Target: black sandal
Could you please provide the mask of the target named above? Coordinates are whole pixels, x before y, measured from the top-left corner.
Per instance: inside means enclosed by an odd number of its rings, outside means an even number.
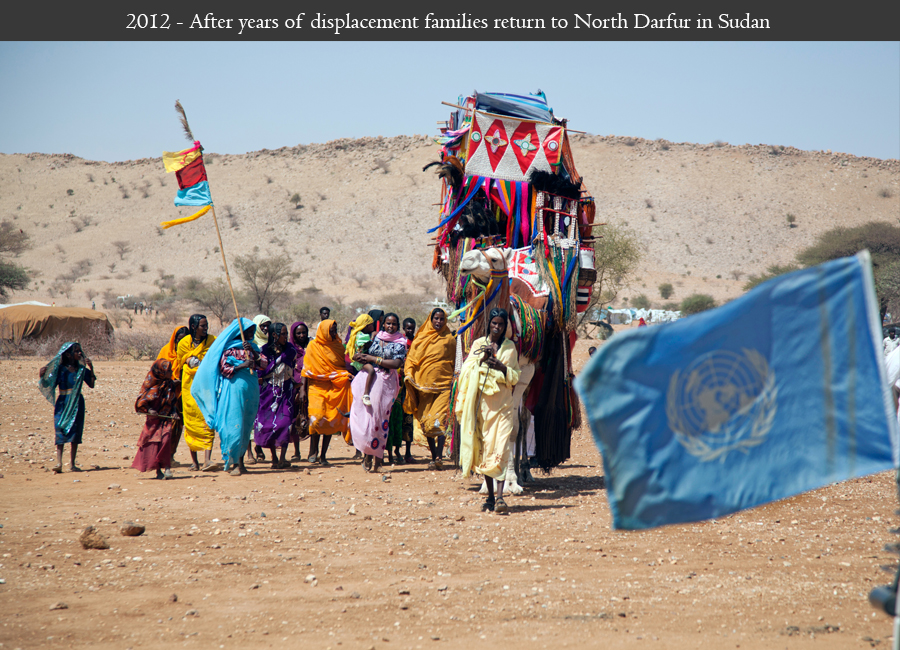
[[[492,495],[485,500],[482,506],[482,511],[494,512],[495,508],[495,499]]]
[[[501,497],[496,500],[494,511],[498,514],[508,514],[509,510],[508,506],[505,501],[502,497]]]

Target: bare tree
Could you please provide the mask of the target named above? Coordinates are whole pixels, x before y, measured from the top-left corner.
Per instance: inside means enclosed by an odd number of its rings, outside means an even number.
[[[283,253],[273,257],[260,257],[258,252],[255,248],[250,254],[243,256],[237,256],[234,260],[236,272],[260,313],[268,313],[274,304],[289,297],[289,288],[301,275],[293,269],[291,258]]]
[[[218,278],[209,284],[202,284],[193,291],[188,292],[188,296],[205,311],[210,313],[218,319],[220,326],[224,326],[227,320],[231,318],[233,311],[233,304],[228,286],[224,280]]]
[[[128,241],[118,240],[111,243],[116,249],[121,261],[125,259],[125,255],[131,251],[130,245]]]
[[[584,330],[589,319],[596,317],[595,312],[613,302],[636,268],[641,258],[642,245],[637,232],[624,225],[609,224],[601,229],[601,236],[594,243],[596,278],[588,307],[579,319],[578,326]]]

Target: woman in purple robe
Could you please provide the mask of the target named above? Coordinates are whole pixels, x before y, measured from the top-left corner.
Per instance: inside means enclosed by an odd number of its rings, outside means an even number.
[[[290,326],[289,342],[293,344],[297,351],[297,355],[294,365],[293,379],[294,385],[295,418],[291,431],[291,440],[294,446],[294,455],[290,461],[299,461],[303,460],[298,444],[309,437],[308,401],[306,393],[306,381],[302,376],[303,362],[307,346],[310,342],[308,326],[303,321],[297,321]]]
[[[271,329],[269,342],[262,347],[262,355],[266,361],[266,368],[260,372],[260,402],[254,429],[254,441],[257,447],[268,448],[272,455],[272,469],[286,469],[292,467],[285,457],[291,437],[291,429],[295,416],[294,389],[293,376],[297,354],[297,350],[294,345],[288,342],[288,327],[282,323],[276,323]],[[276,447],[280,449],[280,460],[276,452]]]

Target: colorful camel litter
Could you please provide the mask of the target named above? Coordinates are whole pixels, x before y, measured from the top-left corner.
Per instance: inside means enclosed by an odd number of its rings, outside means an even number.
[[[533,413],[536,462],[547,471],[569,458],[571,431],[578,424],[579,410],[572,387],[571,349],[574,344],[577,315],[586,310],[596,277],[593,260],[594,203],[574,165],[566,121],[555,118],[543,94],[521,95],[476,92],[459,100],[439,138],[440,159],[424,167],[435,167],[442,184],[439,223],[430,230],[435,240],[433,266],[446,280],[447,301],[459,308],[454,314],[460,316],[457,370],[473,340],[486,333],[485,315],[498,305],[510,313],[509,337],[516,343],[522,365],[531,381],[515,390],[525,408],[520,411],[520,432],[525,430]]]

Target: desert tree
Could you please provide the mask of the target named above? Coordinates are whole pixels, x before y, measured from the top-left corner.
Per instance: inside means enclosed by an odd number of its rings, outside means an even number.
[[[234,257],[234,266],[238,277],[241,281],[250,298],[260,313],[268,313],[274,304],[286,300],[290,295],[290,288],[301,275],[293,267],[290,257],[283,253],[276,256],[261,257],[255,248],[250,254]]]
[[[128,242],[121,239],[119,239],[115,241],[114,240],[113,245],[116,249],[116,253],[118,253],[120,260],[124,260],[126,255],[131,252],[131,246]]]
[[[588,306],[579,319],[578,326],[584,330],[589,319],[596,317],[596,312],[615,301],[619,292],[627,283],[640,261],[642,253],[642,245],[637,232],[623,224],[612,223],[594,231],[599,235],[594,244],[596,279]]]
[[[674,288],[671,283],[665,282],[667,283],[661,283],[658,288],[661,297],[666,300],[672,296],[674,292]]]
[[[30,280],[30,274],[25,268],[13,262],[3,259],[4,255],[17,256],[31,246],[29,235],[21,229],[16,227],[9,221],[2,221],[0,225],[0,298],[6,298],[10,291],[24,290]]]

